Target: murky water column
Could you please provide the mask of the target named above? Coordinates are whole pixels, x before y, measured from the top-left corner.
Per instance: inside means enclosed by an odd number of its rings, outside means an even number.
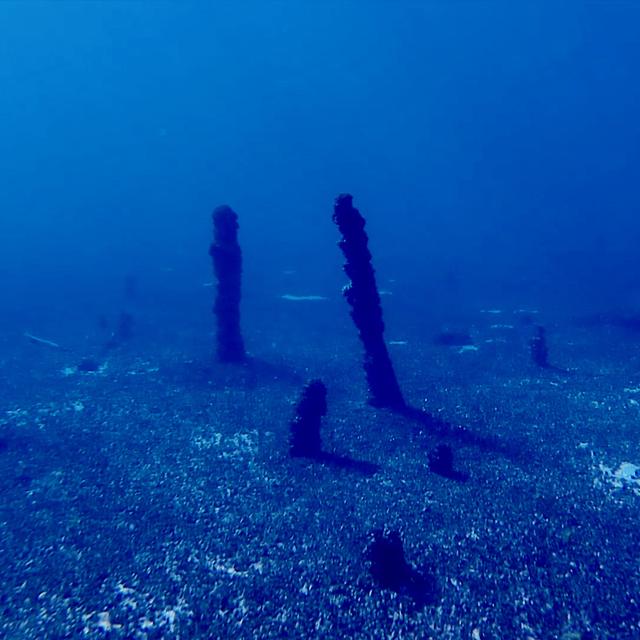
[[[210,252],[217,281],[217,293],[213,310],[217,320],[217,351],[218,359],[223,362],[241,362],[247,359],[240,327],[240,311],[242,264],[242,255],[238,240],[238,216],[228,205],[222,205],[213,210],[214,241],[210,248]]]
[[[357,328],[365,350],[364,367],[370,393],[370,403],[375,406],[398,409],[404,407],[405,403],[401,393],[383,336],[384,328],[380,298],[375,279],[375,273],[371,263],[371,255],[368,249],[368,239],[365,229],[365,220],[352,204],[352,195],[342,194],[336,199],[333,218],[342,235],[339,245],[346,259],[344,270],[351,282],[342,291],[351,308],[351,315]]]

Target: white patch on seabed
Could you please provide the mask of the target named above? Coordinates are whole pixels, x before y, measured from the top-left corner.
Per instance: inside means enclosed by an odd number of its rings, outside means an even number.
[[[258,561],[251,564],[247,570],[240,570],[236,569],[232,561],[219,556],[217,556],[212,559],[207,559],[206,564],[209,568],[209,569],[224,573],[231,577],[247,577],[253,572],[257,572],[258,574],[262,574],[264,566],[262,561]]]
[[[126,375],[133,376],[140,375],[151,374],[159,372],[159,367],[155,366],[146,366],[150,363],[141,363],[141,366],[145,366],[147,367],[142,369],[137,369],[131,370],[126,372]]]
[[[26,410],[18,408],[19,409],[5,411],[6,416],[10,419],[24,417],[28,415],[28,413]]]
[[[205,438],[201,436],[196,436],[193,441],[195,446],[199,449],[208,449],[220,446],[223,437],[222,433],[214,432],[210,438]]]
[[[239,433],[234,434],[228,441],[229,449],[222,454],[223,458],[232,458],[255,457],[258,452],[258,432],[254,430],[249,432]]]
[[[227,459],[254,458],[258,452],[258,432],[255,430],[245,432],[239,432],[226,437],[221,433],[215,432],[208,438],[197,436],[192,440],[195,447],[201,450],[218,449],[220,457]]]
[[[116,593],[120,594],[121,595],[130,595],[134,593],[135,593],[134,589],[126,587],[125,585],[120,582],[116,585]]]
[[[458,349],[458,353],[463,354],[461,353],[475,352],[480,351],[478,347],[474,345],[463,345]]]
[[[601,473],[602,483],[616,489],[628,488],[636,494],[640,496],[640,466],[629,462],[621,462],[616,470],[600,462],[598,469]]]
[[[293,301],[318,301],[327,300],[326,296],[314,295],[302,295],[284,294],[280,296],[282,300]]]
[[[116,624],[112,622],[109,611],[105,611],[97,613],[97,620],[95,625],[104,632],[108,632],[122,628],[122,624]],[[86,616],[84,616],[85,622],[89,620],[93,615],[93,613]],[[85,627],[84,632],[87,636],[91,631]]]

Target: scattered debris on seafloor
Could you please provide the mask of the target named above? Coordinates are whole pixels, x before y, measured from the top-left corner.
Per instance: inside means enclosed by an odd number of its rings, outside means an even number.
[[[601,462],[598,468],[601,473],[602,481],[606,484],[616,489],[629,489],[635,494],[640,496],[640,466],[630,462],[621,462],[617,468],[609,467]]]

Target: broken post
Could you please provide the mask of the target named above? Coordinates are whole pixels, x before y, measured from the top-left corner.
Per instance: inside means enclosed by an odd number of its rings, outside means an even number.
[[[357,328],[365,350],[364,367],[370,393],[370,403],[375,406],[396,409],[405,408],[405,403],[397,381],[384,339],[384,326],[380,298],[375,279],[375,273],[371,263],[371,255],[368,249],[368,237],[365,231],[365,220],[352,204],[352,196],[348,194],[340,194],[335,202],[333,219],[342,235],[339,245],[346,259],[344,270],[351,282],[342,290],[351,308],[351,315]]]
[[[213,210],[214,241],[210,248],[210,252],[217,281],[217,293],[213,311],[217,320],[217,355],[221,362],[242,362],[247,358],[240,329],[240,314],[242,255],[237,236],[239,227],[237,214],[227,205],[222,205]]]
[[[370,536],[369,542],[365,550],[365,557],[368,561],[371,575],[381,587],[412,598],[417,606],[422,606],[434,602],[436,597],[436,585],[433,576],[420,573],[406,560],[402,539],[398,531],[374,530]]]

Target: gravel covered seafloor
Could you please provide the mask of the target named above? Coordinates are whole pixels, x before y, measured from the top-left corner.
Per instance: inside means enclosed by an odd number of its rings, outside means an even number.
[[[408,401],[467,430],[441,438],[411,419],[368,407],[361,377],[359,346],[353,341],[320,351],[304,342],[263,351],[245,368],[208,364],[206,343],[193,347],[135,345],[112,352],[99,372],[79,373],[71,355],[20,342],[2,344],[0,438],[0,637],[12,640],[35,638],[406,638],[535,639],[640,638],[640,483],[624,475],[623,463],[640,465],[640,359],[632,336],[569,327],[552,334],[552,353],[570,373],[537,372],[529,363],[526,350],[510,347],[509,329],[484,327],[476,332],[477,351],[438,347],[409,338],[390,347]],[[305,379],[322,377],[330,390],[322,437],[327,450],[381,465],[375,476],[288,458],[288,420]],[[423,605],[376,585],[363,554],[372,530],[383,528],[400,531],[409,563],[435,583],[433,600]],[[468,475],[468,481],[449,480],[428,471],[428,453],[443,440],[453,447],[456,468]]]

